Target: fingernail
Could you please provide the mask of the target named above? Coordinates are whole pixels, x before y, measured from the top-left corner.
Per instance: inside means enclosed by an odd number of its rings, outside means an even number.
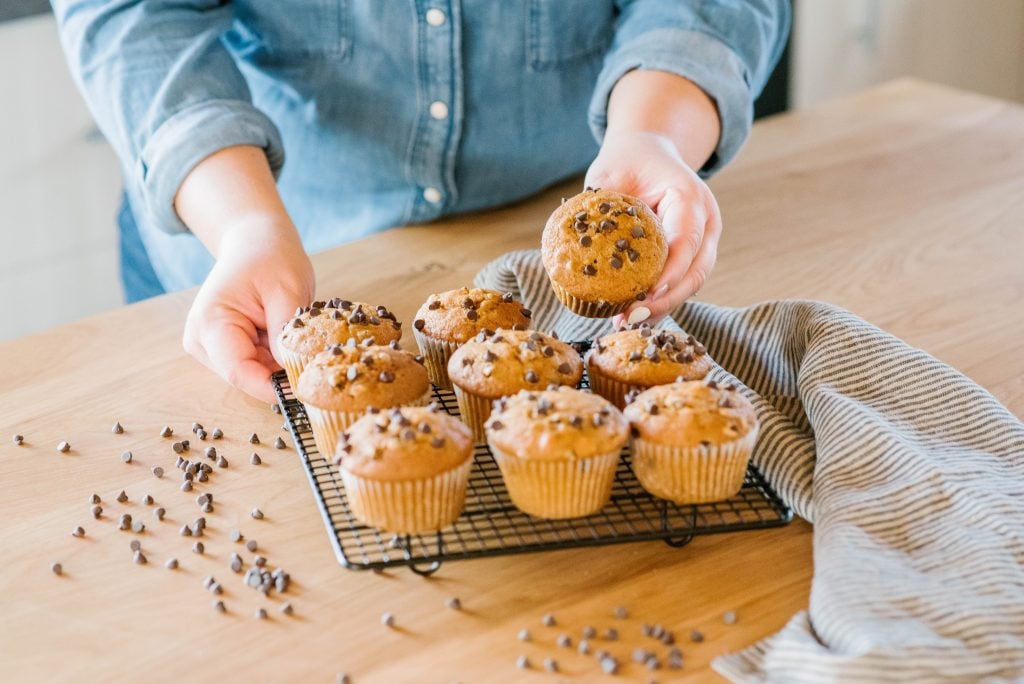
[[[650,300],[654,301],[668,292],[669,287],[669,283],[664,283],[656,288],[652,294]]]
[[[651,315],[650,309],[644,306],[638,306],[631,310],[628,315],[626,322],[629,325],[635,325],[648,319]]]

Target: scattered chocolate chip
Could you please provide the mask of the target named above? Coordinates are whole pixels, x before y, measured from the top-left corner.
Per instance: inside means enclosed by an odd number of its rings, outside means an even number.
[[[260,520],[264,518],[263,512],[258,508],[254,508],[251,512],[251,517],[254,519]]]
[[[395,379],[394,373],[387,371],[383,371],[379,374],[378,379],[381,383],[388,384],[392,383]]]
[[[597,206],[600,213],[607,214],[611,209],[611,205],[607,202],[602,202]]]
[[[257,541],[253,539],[251,539],[246,542],[246,547],[248,551],[253,552],[257,550],[258,546]]]
[[[145,524],[138,520],[136,520],[131,523],[131,530],[135,533],[140,533],[144,532],[145,528]]]
[[[275,440],[274,444],[274,448],[279,449],[285,449],[287,445],[283,439],[279,435]]]
[[[72,530],[71,535],[74,537],[79,538],[84,537],[85,531],[83,527],[78,526]]]
[[[258,454],[254,452],[250,458],[250,463],[253,465],[259,465],[263,462]]]
[[[280,606],[279,610],[282,614],[287,615],[292,615],[294,611],[292,604],[287,602]]]
[[[267,611],[261,607],[256,609],[255,614],[255,619],[267,619]]]
[[[578,644],[577,649],[580,654],[587,655],[590,651],[590,647],[589,642],[585,639],[581,639]]]
[[[57,450],[61,453],[66,453],[71,449],[69,442],[63,441],[58,444]]]
[[[126,451],[122,453],[121,458],[124,463],[129,464],[133,461],[133,455],[131,451]]]
[[[605,233],[613,231],[617,226],[616,222],[610,219],[603,219],[600,223],[600,231]]]
[[[544,669],[549,672],[558,672],[558,667],[557,662],[553,659],[549,658],[545,658],[543,662]]]
[[[517,634],[517,640],[524,642],[528,642],[532,640],[532,636],[528,629],[521,628]]]
[[[395,619],[392,613],[383,613],[380,619],[381,624],[387,627],[393,627],[395,623]]]
[[[505,303],[510,303],[514,301],[514,295],[510,292],[506,292],[501,296],[501,301]]]
[[[599,660],[602,671],[607,674],[617,674],[619,667],[619,662],[614,657],[607,655]]]
[[[222,600],[215,600],[212,605],[214,610],[220,613],[226,613],[226,606]]]
[[[613,641],[618,640],[619,636],[617,629],[613,628],[609,628],[605,630],[604,639],[609,641]]]
[[[528,669],[532,666],[526,655],[519,655],[516,660],[516,667],[520,669]]]
[[[62,575],[63,569],[61,563],[54,563],[49,567],[54,574],[59,576]]]
[[[159,466],[154,466],[152,469],[152,474],[158,478],[162,478],[164,474],[164,469]]]
[[[557,639],[556,644],[560,647],[571,648],[572,644],[571,637],[567,634],[562,633]]]
[[[12,438],[14,444],[19,446],[23,445],[24,441],[23,435],[19,434],[14,434]]]
[[[123,503],[128,501],[128,497],[125,491],[121,489],[121,491],[116,498],[117,502]]]
[[[137,540],[132,540],[129,545],[132,552],[141,550],[141,542]]]
[[[476,321],[478,318],[478,314],[475,309],[471,309],[466,311],[466,317],[471,321]]]
[[[169,437],[173,435],[173,430],[168,426],[164,426],[160,432],[160,436],[165,438]]]
[[[543,615],[541,621],[542,625],[550,627],[556,625],[556,620],[553,614],[548,613]]]
[[[187,525],[183,525],[179,531],[180,536],[187,537],[192,537],[192,532],[191,528]]]
[[[133,557],[133,562],[136,564],[145,564],[148,562],[146,557],[141,550],[135,550]]]
[[[165,563],[165,568],[173,570],[178,568],[178,563],[177,559],[172,557],[168,559]]]
[[[228,468],[228,462],[225,457],[221,455],[222,456],[218,456],[217,462],[217,466],[221,468]]]
[[[640,255],[638,251],[631,249],[627,251],[627,256],[630,262],[635,262],[639,260]]]
[[[201,541],[197,541],[193,544],[192,551],[197,554],[203,554],[205,550],[204,544]]]
[[[153,510],[153,514],[156,519],[162,521],[165,516],[166,512],[163,507],[159,507]]]
[[[180,442],[174,442],[172,445],[172,449],[175,453],[181,455],[184,451],[184,445]]]
[[[446,602],[446,607],[452,610],[461,610],[462,606],[460,599],[457,597],[450,597]]]
[[[722,618],[724,623],[727,625],[731,625],[736,624],[738,618],[736,612],[731,610],[724,613]]]
[[[98,505],[92,505],[91,512],[94,518],[97,519],[102,515],[102,508]]]
[[[192,484],[191,479],[185,479],[180,486],[180,490],[183,492],[190,492],[193,488]],[[187,472],[185,476],[191,477]]]

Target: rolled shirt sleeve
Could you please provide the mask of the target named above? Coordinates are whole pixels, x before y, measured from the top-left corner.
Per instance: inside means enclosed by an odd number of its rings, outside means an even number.
[[[279,132],[271,120],[252,105],[248,85],[220,38],[233,22],[231,4],[213,0],[54,0],[53,5],[69,66],[100,129],[117,152],[133,195],[142,199],[147,221],[170,234],[187,231],[174,209],[174,198],[183,180],[200,161],[223,148],[236,145],[253,145],[263,148],[276,175],[284,164],[284,152]]]
[[[676,74],[693,82],[715,101],[720,116],[721,134],[716,151],[700,173],[705,176],[713,174],[735,157],[750,131],[753,115],[753,102],[764,86],[785,45],[791,20],[788,0],[702,0],[698,2],[679,2],[675,0],[620,0],[616,31],[597,83],[588,112],[589,125],[598,141],[602,140],[607,126],[607,105],[612,89],[622,76],[634,69],[655,70]]]

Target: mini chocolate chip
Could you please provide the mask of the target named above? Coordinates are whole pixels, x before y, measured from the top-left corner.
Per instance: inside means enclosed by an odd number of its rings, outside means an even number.
[[[172,436],[173,430],[169,426],[165,426],[160,432],[160,436],[165,438]]]
[[[381,615],[380,620],[381,624],[387,627],[393,627],[395,623],[395,619],[393,614],[389,613],[385,613]]]
[[[465,297],[461,303],[461,306],[466,309],[473,309],[477,308],[476,302],[470,297]]]
[[[14,434],[12,439],[15,445],[21,446],[24,442],[24,438],[23,435],[19,434]]]
[[[131,451],[126,451],[122,453],[121,458],[124,463],[129,464],[133,461],[133,455]]]
[[[489,423],[488,427],[493,430],[500,430],[504,428],[504,424],[498,420],[493,420]]]
[[[440,308],[441,304],[440,300],[435,300],[430,301],[427,306],[428,310],[436,310]]]
[[[531,369],[526,372],[524,377],[527,383],[535,383],[539,381],[539,377],[535,371]]]
[[[635,350],[630,353],[628,357],[628,361],[632,362],[636,362],[641,360],[642,356],[641,352]]]
[[[165,563],[165,568],[173,570],[178,568],[178,563],[177,559],[172,557],[168,559]]]
[[[387,371],[383,371],[379,374],[378,378],[381,383],[389,384],[393,382],[395,378],[394,373]]]
[[[614,230],[617,226],[616,222],[609,219],[605,219],[600,222],[600,230],[603,232],[610,232]]]
[[[59,443],[57,448],[60,453],[66,453],[71,449],[69,442],[63,441]]]
[[[630,262],[637,262],[640,257],[639,252],[633,249],[629,249],[631,250],[627,250],[627,256]]]
[[[590,247],[592,244],[592,239],[589,235],[585,235],[580,238],[580,244],[584,247]]]
[[[166,513],[165,508],[159,507],[153,510],[154,517],[155,517],[159,520],[163,520]]]
[[[250,458],[250,463],[253,465],[260,465],[262,462],[262,460],[258,454],[254,452]]]
[[[610,265],[615,269],[621,269],[623,265],[622,260],[617,256],[612,256],[610,260]]]
[[[205,550],[204,544],[200,541],[196,541],[193,545],[192,549],[194,553],[199,554],[203,554]]]
[[[115,422],[111,429],[112,433],[117,434],[122,434],[124,431],[123,426],[119,422]]]
[[[152,505],[154,501],[153,497],[151,495],[147,494],[145,494],[141,501],[143,505]]]
[[[72,536],[79,538],[83,537],[85,535],[85,531],[83,527],[77,526],[71,533]]]
[[[581,428],[583,424],[583,420],[581,416],[575,415],[570,417],[568,421],[569,425],[575,428]]]
[[[215,439],[219,439],[223,437],[223,431],[219,428],[214,428],[213,432],[211,434],[212,438]]]
[[[91,513],[96,520],[102,515],[102,507],[98,505],[93,505],[90,510]]]
[[[442,448],[445,444],[445,438],[441,436],[435,436],[431,441],[431,446],[435,448]]]
[[[117,502],[123,503],[127,501],[128,501],[128,497],[125,491],[123,490],[122,489],[116,498]]]
[[[513,302],[514,298],[512,292],[505,292],[502,296],[501,300],[505,303],[509,303]]]
[[[136,564],[145,564],[148,562],[147,559],[141,550],[135,550],[133,557],[133,562]]]
[[[556,620],[553,614],[548,613],[542,616],[541,621],[542,625],[550,627],[556,625]]]
[[[586,211],[579,211],[574,217],[576,221],[586,221],[588,215]]]
[[[597,206],[600,213],[607,214],[611,209],[611,205],[607,202],[602,202]]]
[[[582,272],[586,275],[591,276],[596,275],[597,271],[593,265],[588,263],[583,267]]]
[[[521,311],[521,313],[525,318],[530,319],[532,316],[532,312],[530,309],[524,308]]]
[[[490,363],[495,361],[497,357],[491,350],[487,349],[482,356],[482,360],[485,362]]]
[[[639,226],[634,226],[631,230],[631,236],[634,238],[643,238],[645,235],[643,228]]]
[[[559,365],[557,369],[559,373],[569,375],[572,371],[572,367],[568,362],[564,362]]]
[[[636,217],[637,213],[637,210],[635,206],[631,205],[626,208],[625,213],[628,215],[632,217]]]
[[[416,319],[414,322],[414,328],[418,331],[422,331],[425,326],[425,319]]]
[[[215,600],[212,605],[214,610],[220,613],[226,613],[226,606],[222,600]]]
[[[300,318],[296,318],[292,320],[291,325],[293,328],[298,329],[306,326]]]
[[[251,512],[251,517],[254,519],[260,520],[264,518],[263,512],[258,508],[254,508]]]
[[[256,540],[251,539],[246,542],[246,549],[251,552],[255,552],[258,548],[258,544]]]
[[[159,466],[154,466],[152,469],[152,474],[158,478],[162,478],[164,474],[163,468]]]
[[[470,309],[466,311],[466,317],[471,321],[476,321],[478,318],[478,312],[474,309]]]

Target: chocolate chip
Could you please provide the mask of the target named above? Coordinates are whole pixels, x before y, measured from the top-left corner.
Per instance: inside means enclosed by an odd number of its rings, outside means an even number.
[[[471,321],[476,321],[478,318],[478,314],[475,309],[471,309],[466,311],[466,317]]]
[[[442,448],[445,444],[445,438],[441,436],[435,436],[431,441],[431,446],[435,448]]]
[[[225,457],[221,455],[222,456],[218,456],[217,462],[217,466],[221,468],[228,468],[228,462]]]
[[[219,428],[214,428],[214,429],[211,434],[212,438],[216,440],[217,439],[219,439],[223,437],[223,431]]]
[[[274,444],[274,448],[279,449],[285,449],[287,445],[283,439],[279,435],[275,440]]]
[[[585,639],[581,639],[578,644],[577,649],[580,654],[586,655],[590,653],[590,649],[589,642]]]
[[[610,260],[610,265],[615,269],[621,269],[623,265],[622,260],[617,256],[612,256]]]
[[[641,352],[635,350],[630,353],[628,357],[628,361],[633,362],[637,362],[641,360],[642,356]]]
[[[609,219],[605,219],[600,222],[600,228],[601,232],[610,232],[614,230],[617,226],[616,222]]]
[[[137,551],[141,549],[141,542],[137,540],[132,540],[129,545],[132,552]]]
[[[387,627],[393,627],[395,623],[395,619],[393,614],[389,613],[382,613],[380,620],[381,624]]]
[[[212,605],[214,610],[220,613],[226,613],[226,606],[222,600],[215,600]]]
[[[588,217],[587,211],[580,211],[573,216],[576,221],[586,221]]]
[[[395,379],[394,373],[387,371],[383,371],[378,376],[379,382],[387,384],[392,383]]]
[[[418,331],[422,331],[425,326],[425,319],[416,319],[413,324],[415,329]]]
[[[173,430],[168,426],[164,426],[160,433],[160,436],[165,438],[173,435]]]
[[[24,439],[23,435],[19,434],[14,434],[12,438],[14,444],[20,446],[24,443]]]
[[[539,381],[539,378],[537,374],[534,370],[530,369],[525,374],[524,378],[526,382],[531,383],[535,383]]]
[[[57,450],[61,453],[66,453],[71,449],[69,442],[63,441],[58,444]]]
[[[637,294],[635,298],[637,302],[638,301],[644,301],[646,298],[646,293],[642,292]]]
[[[593,265],[588,263],[583,267],[582,272],[586,275],[591,276],[596,275],[597,271]]]
[[[132,522],[131,529],[134,533],[138,534],[144,532],[146,526],[140,521],[137,520]]]
[[[580,244],[584,247],[591,247],[593,240],[589,235],[585,235],[580,238]]]
[[[723,615],[723,622],[727,625],[732,625],[736,623],[738,619],[735,611],[726,611]]]
[[[178,568],[178,563],[177,559],[172,557],[168,559],[165,563],[165,568],[173,570]]]
[[[553,614],[548,613],[542,616],[541,621],[542,625],[550,627],[556,625],[556,620]]]
[[[627,252],[627,256],[630,262],[636,262],[640,257],[639,252],[633,249],[629,249]]]
[[[162,478],[164,474],[164,469],[159,466],[155,466],[150,470],[154,476],[158,478]]]
[[[94,505],[90,508],[92,516],[93,514],[94,519],[98,519],[102,514],[102,507],[98,505]]]
[[[190,492],[193,488],[192,484],[191,479],[187,479],[183,481],[179,488],[183,492]],[[185,476],[191,477],[187,472]]]
[[[718,385],[716,381],[714,380],[708,380],[706,384],[706,386],[710,389],[717,389]]]
[[[637,213],[637,210],[635,206],[631,205],[626,208],[625,213],[628,215],[632,217],[636,217]]]
[[[492,420],[489,424],[489,428],[493,430],[500,430],[504,428],[504,424],[498,420]]]
[[[192,551],[197,554],[203,554],[205,550],[204,544],[201,541],[197,541],[193,544]]]
[[[192,532],[191,528],[187,525],[183,525],[179,531],[179,535],[185,537],[192,537]]]
[[[154,509],[153,514],[158,520],[163,520],[166,513],[165,509],[161,507],[157,507],[159,508]]]
[[[602,202],[597,206],[600,213],[607,214],[611,209],[611,205],[607,202]]]
[[[152,505],[154,501],[153,497],[151,495],[147,494],[142,498],[141,503],[144,505]]]
[[[258,508],[254,508],[251,512],[251,517],[254,519],[260,520],[264,518],[263,512]]]
[[[528,629],[522,628],[517,634],[517,640],[524,642],[528,642],[532,640],[531,634]]]
[[[658,348],[654,344],[650,344],[644,349],[644,354],[647,358],[653,362],[657,362],[659,358]]]
[[[502,296],[501,299],[503,303],[510,303],[514,301],[513,293],[509,292],[505,292]]]
[[[72,536],[79,538],[83,537],[85,535],[85,531],[83,527],[77,526],[71,533]]]
[[[618,661],[614,657],[607,655],[599,660],[602,671],[607,674],[617,674],[619,667]]]
[[[583,424],[583,417],[576,415],[569,417],[568,421],[569,425],[575,428],[581,428]]]
[[[452,610],[461,610],[462,606],[460,599],[457,597],[450,597],[446,602],[446,607]]]
[[[181,455],[184,451],[184,445],[180,442],[174,442],[172,445],[172,449],[175,453]]]
[[[545,658],[543,662],[544,669],[549,672],[558,672],[558,666],[556,661],[550,658]]]
[[[255,552],[258,547],[256,540],[251,539],[246,542],[246,549],[251,552]]]
[[[262,462],[262,460],[258,454],[254,452],[250,458],[250,463],[253,465],[260,465]]]
[[[528,669],[532,666],[529,660],[526,655],[521,655],[517,657],[516,663],[516,667],[520,669]]]
[[[528,319],[532,318],[532,312],[530,309],[524,308],[522,309],[521,310],[521,315]]]
[[[111,432],[115,434],[122,434],[124,431],[123,426],[119,422],[115,422],[111,428]]]

